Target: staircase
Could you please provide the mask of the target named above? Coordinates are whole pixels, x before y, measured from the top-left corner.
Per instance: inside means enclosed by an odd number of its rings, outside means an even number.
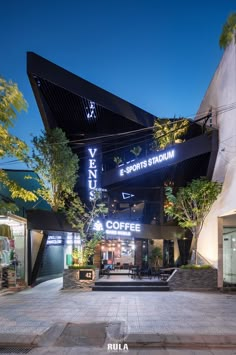
[[[143,280],[139,280],[115,281],[114,278],[111,280],[107,279],[106,281],[99,281],[95,282],[95,284],[92,288],[93,291],[138,291],[136,292],[143,291],[168,291],[170,290],[167,281],[161,281]]]

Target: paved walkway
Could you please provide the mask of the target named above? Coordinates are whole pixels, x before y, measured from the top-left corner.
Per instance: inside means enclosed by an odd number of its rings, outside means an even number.
[[[66,324],[71,323],[88,325],[99,323],[107,325],[111,342],[117,342],[117,333],[112,333],[115,327],[120,324],[125,335],[123,339],[118,339],[126,341],[133,346],[139,342],[141,348],[144,344],[154,342],[155,346],[164,342],[164,347],[187,344],[189,340],[198,348],[200,343],[210,347],[218,341],[220,346],[232,343],[236,344],[236,294],[223,294],[219,292],[186,292],[182,291],[164,292],[91,292],[71,290],[65,291],[61,290],[63,280],[57,279],[43,283],[32,289],[28,289],[16,294],[0,296],[0,343],[29,343],[37,341],[40,335],[45,334],[56,326],[55,336],[66,329]],[[167,352],[163,347],[161,354],[185,354],[185,352],[177,349]],[[216,354],[236,354],[235,350],[217,350]],[[60,352],[64,354],[73,352],[72,347],[66,352]],[[36,349],[29,353],[39,353],[40,349]],[[146,349],[143,354],[149,354]],[[199,349],[199,354],[204,354]],[[48,346],[53,345],[48,342]]]

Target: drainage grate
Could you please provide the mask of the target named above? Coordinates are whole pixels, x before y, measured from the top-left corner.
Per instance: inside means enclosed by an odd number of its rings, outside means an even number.
[[[0,346],[0,354],[26,354],[30,352],[33,348],[34,347],[16,346]]]

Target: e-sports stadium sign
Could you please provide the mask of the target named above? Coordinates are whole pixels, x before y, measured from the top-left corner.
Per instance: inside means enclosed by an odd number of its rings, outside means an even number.
[[[136,172],[140,171],[144,171],[149,169],[151,167],[157,166],[166,161],[167,161],[171,160],[175,158],[175,150],[173,149],[168,151],[160,153],[156,155],[146,159],[140,161],[136,163],[130,164],[125,167],[120,168],[119,170],[119,174],[120,176],[131,175]]]
[[[104,231],[106,235],[126,236],[131,236],[133,232],[134,233],[140,233],[141,231],[141,224],[137,223],[120,221],[116,220],[109,220],[103,221],[97,220],[94,224],[94,225],[93,229],[97,231]]]

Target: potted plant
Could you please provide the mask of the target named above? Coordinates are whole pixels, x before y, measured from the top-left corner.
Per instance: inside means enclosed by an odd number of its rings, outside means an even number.
[[[72,265],[66,270],[64,270],[63,283],[64,287],[79,287],[81,288],[90,286],[91,287],[95,280],[97,273],[95,271],[96,267],[92,263],[93,256],[96,248],[102,239],[103,233],[102,231],[95,231],[93,228],[95,220],[98,216],[103,216],[107,213],[107,209],[103,203],[99,203],[101,198],[97,192],[94,199],[90,201],[90,206],[88,207],[82,203],[79,197],[75,194],[71,194],[68,197],[68,208],[66,212],[68,222],[75,228],[77,229],[81,239],[81,249],[74,248],[72,253],[73,259]]]

